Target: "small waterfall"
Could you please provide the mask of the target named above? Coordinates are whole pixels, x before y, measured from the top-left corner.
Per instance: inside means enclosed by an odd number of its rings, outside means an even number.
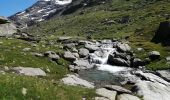
[[[102,44],[99,49],[100,50],[95,51],[95,52],[90,54],[90,61],[96,65],[98,69],[98,70],[107,71],[111,73],[116,73],[114,72],[122,71],[127,69],[126,67],[114,66],[107,64],[108,59],[110,54],[116,52],[116,49],[112,47],[114,46],[111,44]]]

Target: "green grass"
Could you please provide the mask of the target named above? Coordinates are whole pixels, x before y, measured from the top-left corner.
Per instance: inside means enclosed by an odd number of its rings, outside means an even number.
[[[55,46],[55,50],[54,49],[54,47],[46,46],[48,47],[41,47],[41,43],[36,46],[38,47],[32,47],[28,42],[16,39],[7,39],[1,38],[0,42],[4,42],[1,44],[0,45],[0,66],[16,67],[18,66],[27,67],[31,67],[40,68],[45,71],[48,69],[50,69],[49,75],[48,78],[53,78],[58,79],[62,77],[66,74],[68,73],[67,66],[68,66],[66,61],[64,59],[61,63],[61,64],[58,64],[55,62],[50,61],[48,58],[42,57],[37,57],[32,54],[33,52],[44,53],[46,51],[50,50],[54,50],[55,52],[57,49]],[[31,48],[31,50],[27,52],[24,52],[23,49],[25,48]],[[65,61],[65,63],[63,66],[62,64],[64,63]],[[58,50],[57,52],[59,52]]]
[[[170,55],[170,47],[162,47],[162,45],[160,44],[155,44],[148,41],[144,38],[142,40],[142,37],[138,36],[137,38],[137,35],[134,39],[134,37],[129,39],[131,43],[131,45],[136,55],[136,57],[143,59],[148,58],[148,53],[152,51],[159,51],[161,55],[161,59],[159,60],[154,61],[150,63],[150,64],[146,66],[147,69],[154,70],[169,69],[170,69],[170,64],[167,63],[166,58],[167,57]],[[137,51],[138,46],[139,47],[141,47],[145,50],[143,51]]]
[[[13,74],[8,74],[2,75],[1,73],[0,78],[0,99],[3,100],[80,100],[84,97],[85,97],[89,100],[95,95],[94,92],[94,90],[78,87],[72,86],[67,86],[54,81],[55,82],[42,79],[32,77],[20,76]],[[21,91],[22,91],[22,88],[26,88],[27,90],[27,94],[24,96]]]

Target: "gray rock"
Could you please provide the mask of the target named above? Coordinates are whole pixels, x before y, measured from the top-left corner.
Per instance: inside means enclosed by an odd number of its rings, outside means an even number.
[[[128,44],[124,43],[118,43],[117,45],[117,49],[122,52],[128,52],[132,49],[131,48]]]
[[[68,51],[67,50],[64,54],[64,58],[67,60],[72,62],[76,60],[76,56],[72,53]]]
[[[67,43],[69,44],[64,44],[64,49],[71,49],[75,48],[76,44],[74,43]]]
[[[166,57],[166,60],[169,61],[170,61],[170,57]]]
[[[131,56],[126,53],[120,53],[116,52],[114,53],[116,58],[121,58],[125,60],[130,60],[131,58]]]
[[[32,49],[30,48],[24,48],[23,51],[26,52],[30,51]]]
[[[81,69],[88,69],[93,67],[93,65],[89,63],[89,61],[88,60],[80,59],[75,61],[74,61],[73,65],[74,63],[74,65],[79,67]]]
[[[137,93],[137,95],[141,96],[142,98],[143,96],[143,100],[169,100],[170,96],[170,87],[159,83],[157,82],[144,81],[140,81],[136,83],[132,90]]]
[[[148,52],[150,53],[148,54],[150,59],[153,60],[159,59],[161,55],[160,54],[158,51],[150,51],[152,52]]]
[[[12,68],[12,70],[13,71],[18,74],[30,76],[46,76],[46,73],[42,70],[40,68],[36,68],[24,67],[16,67]]]
[[[71,53],[77,58],[79,58],[80,57],[78,53]]]
[[[89,51],[93,52],[99,49],[99,47],[93,44],[85,44],[85,49],[86,47]]]
[[[108,98],[110,100],[116,100],[116,98],[117,92],[115,91],[108,90],[104,88],[98,88],[100,89],[96,89],[96,94],[101,96],[104,97]]]
[[[60,59],[60,56],[58,55],[53,51],[48,51],[44,53],[44,56],[48,57],[54,61],[58,61],[56,60]]]
[[[17,32],[17,29],[15,25],[11,23],[7,23],[5,24],[0,24],[0,36],[12,36],[13,34]]]
[[[109,39],[105,40],[101,40],[101,43],[104,44],[112,44],[112,40],[107,40]]]
[[[137,48],[137,51],[144,51],[144,49],[142,48]]]
[[[145,61],[144,63],[141,59],[138,58],[135,58],[133,61],[133,67],[145,66],[143,65],[145,65]]]
[[[61,80],[64,84],[76,86],[79,86],[77,85],[89,88],[94,88],[94,84],[80,78],[76,75],[74,75],[68,74],[70,75],[66,75],[68,76],[62,79]]]
[[[157,72],[159,75],[161,77],[167,81],[170,82],[170,70],[158,70]]]
[[[142,80],[140,78],[135,75],[134,76],[131,72],[127,72],[125,73],[118,73],[115,75],[119,75],[119,76],[124,78],[124,79],[121,83],[122,85],[129,84],[135,84],[138,80]]]
[[[85,57],[89,54],[89,50],[88,50],[84,48],[80,48],[82,49],[79,49],[79,54],[81,57]]]
[[[40,53],[33,53],[34,56],[39,57],[43,57],[44,55]]]
[[[71,39],[73,37],[69,37],[65,36],[66,37],[62,36],[64,37],[59,37],[58,39],[59,41],[63,41]]]
[[[110,100],[108,98],[102,97],[95,97],[94,100]]]
[[[109,55],[108,63],[112,65],[121,66],[130,66],[130,63],[129,63],[125,60],[121,58],[115,58],[111,56],[113,55]]]
[[[141,99],[135,96],[128,94],[122,94],[117,96],[117,100],[141,100]]]
[[[106,85],[104,88],[114,91],[117,91],[119,93],[126,93],[131,94],[132,92],[131,91],[119,86],[115,85]]]
[[[163,79],[156,75],[151,73],[144,73],[141,71],[136,71],[135,74],[136,75],[140,77],[142,77],[143,80],[145,80],[153,82],[157,82],[165,85],[170,85],[170,83],[169,83]]]

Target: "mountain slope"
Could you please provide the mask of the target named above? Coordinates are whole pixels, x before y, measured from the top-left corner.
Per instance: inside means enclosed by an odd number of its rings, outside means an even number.
[[[131,1],[123,0],[113,0],[109,2],[103,2],[103,4],[99,4],[90,6],[80,7],[73,11],[69,13],[69,8],[66,15],[57,16],[48,21],[43,22],[36,25],[28,29],[28,32],[34,34],[44,34],[63,35],[61,34],[66,33],[65,35],[83,36],[89,34],[95,37],[95,38],[106,37],[104,38],[111,37],[122,37],[136,34],[137,35],[141,34],[145,34],[147,38],[151,38],[155,31],[161,21],[164,21],[169,19],[170,9],[170,5],[169,0],[160,0],[162,1],[156,0],[146,0],[148,1],[142,0],[129,0]]]
[[[33,5],[24,11],[22,12],[20,12],[16,14],[9,17],[9,19],[13,20],[18,26],[23,27],[29,26],[33,24],[34,23],[39,22],[45,20],[49,18],[54,14],[60,13],[59,12],[63,9],[64,9],[67,4],[71,3],[71,0],[60,1],[58,0],[40,0],[38,1]]]

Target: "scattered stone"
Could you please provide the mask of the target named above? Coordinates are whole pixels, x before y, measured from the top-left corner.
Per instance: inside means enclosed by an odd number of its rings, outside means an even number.
[[[73,37],[59,37],[58,39],[59,41],[63,41],[71,39]]]
[[[170,61],[170,57],[166,57],[166,60],[169,61]]]
[[[117,46],[118,51],[124,52],[128,52],[132,49],[131,48],[128,44],[124,43],[118,43]]]
[[[166,80],[166,81],[170,82],[170,70],[158,70],[157,72],[159,76]]]
[[[70,85],[77,86],[77,85],[89,88],[94,88],[94,84],[80,78],[76,75],[74,75],[68,74],[70,75],[66,75],[68,76],[60,80],[65,84]]]
[[[35,53],[33,54],[37,57],[43,57],[43,54],[39,53]]]
[[[12,70],[13,71],[18,74],[30,76],[46,76],[46,73],[42,70],[40,68],[36,68],[24,67],[16,67],[12,68]]]
[[[128,94],[120,94],[122,95],[118,95],[117,100],[141,100],[141,99],[135,96]]]
[[[89,50],[85,49],[86,48],[81,48],[80,50],[79,48],[79,53],[80,57],[85,57],[89,54]]]
[[[131,94],[132,92],[131,91],[119,86],[115,85],[106,85],[104,88],[114,91],[117,91],[119,93],[126,93]]]
[[[115,91],[108,90],[104,88],[98,88],[100,89],[96,89],[96,94],[100,96],[108,98],[110,100],[116,100],[116,98],[117,92]]]
[[[72,53],[68,51],[67,50],[64,54],[64,58],[67,60],[72,62],[76,60],[76,56]]]
[[[142,48],[137,48],[137,51],[144,51],[144,49]]]
[[[32,49],[30,48],[24,48],[23,51],[26,52],[30,51]]]
[[[54,51],[48,51],[44,53],[45,58],[46,57],[49,57],[51,60],[56,61],[61,58],[59,57],[61,56],[57,55]]]
[[[153,51],[149,52],[149,57],[151,60],[155,60],[160,58],[160,53],[157,51]]]
[[[137,93],[137,95],[141,96],[142,98],[143,96],[143,100],[169,100],[170,96],[170,86],[168,86],[161,84],[157,82],[144,81],[140,81],[135,84],[135,85],[132,89],[133,91]]]

